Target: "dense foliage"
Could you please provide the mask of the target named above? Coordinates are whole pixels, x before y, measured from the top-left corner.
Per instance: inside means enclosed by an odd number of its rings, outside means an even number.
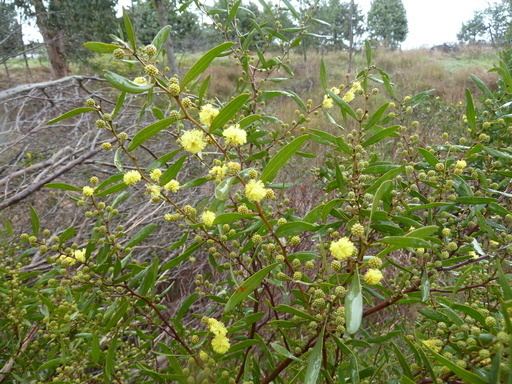
[[[460,42],[472,44],[483,44],[490,43],[494,46],[502,46],[507,43],[510,43],[512,36],[512,3],[508,0],[501,0],[500,2],[489,4],[488,7],[480,11],[475,12],[472,18],[463,24],[460,31],[457,36]]]
[[[313,16],[286,5],[300,27],[285,29],[275,21],[255,26],[247,33],[237,33],[238,1],[227,6],[222,24],[213,18],[214,26],[234,38],[210,49],[178,79],[161,68],[157,60],[171,29],[165,26],[148,46],[139,45],[129,16],[124,17],[125,36],[110,43],[90,42],[86,47],[97,52],[110,52],[117,61],[140,65],[140,76],[132,80],[107,70],[105,78],[119,93],[115,107],[92,98],[82,106],[52,120],[49,125],[85,113],[96,114],[104,151],[111,151],[116,172],[101,180],[94,174],[82,187],[56,182],[46,187],[63,190],[88,219],[53,235],[31,209],[31,233],[15,234],[5,222],[0,255],[0,382],[19,383],[407,383],[511,383],[512,290],[510,286],[511,196],[510,184],[512,156],[510,148],[512,75],[505,61],[494,69],[501,77],[494,92],[475,77],[483,103],[467,91],[464,138],[444,133],[441,146],[418,142],[423,123],[412,119],[412,112],[429,96],[425,93],[402,97],[385,71],[374,66],[371,45],[366,44],[364,69],[346,81],[329,78],[329,69],[322,65],[319,75],[321,97],[307,101],[288,89],[279,89],[279,78],[294,76],[286,60],[305,35]],[[213,60],[234,60],[242,69],[242,76],[233,83],[231,99],[222,100],[207,91],[213,79],[203,74]],[[127,93],[139,95],[141,112],[151,110],[156,120],[130,138],[116,122],[123,113]],[[127,197],[141,188],[160,214],[160,219],[143,227],[123,214]],[[168,228],[169,242],[165,248],[154,247],[152,259],[141,259],[139,251],[158,226]],[[290,97],[297,105],[294,121],[280,121],[271,111],[276,97]],[[207,260],[205,268],[181,276],[194,290],[183,298],[168,275]],[[168,142],[168,152],[152,153],[150,145],[155,139]],[[209,191],[208,198],[197,201],[191,198],[199,189]],[[311,205],[301,201],[300,191],[311,191]],[[185,176],[185,168],[196,170],[194,176]],[[251,45],[257,35],[265,44]],[[278,42],[279,51],[265,50]]]
[[[397,48],[401,42],[405,41],[408,32],[407,15],[403,4],[401,0],[373,0],[368,16],[368,30],[371,38],[381,41],[386,47]]]

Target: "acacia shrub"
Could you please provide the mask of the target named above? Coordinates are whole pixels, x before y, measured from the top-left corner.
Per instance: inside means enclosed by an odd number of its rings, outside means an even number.
[[[422,124],[410,116],[425,94],[399,98],[387,73],[373,64],[371,46],[365,45],[366,67],[345,85],[328,78],[329,69],[322,64],[319,76],[323,98],[304,101],[298,94],[279,88],[278,73],[294,74],[285,61],[290,51],[307,32],[306,27],[281,31],[279,25],[254,26],[267,40],[267,48],[278,40],[281,52],[272,56],[268,50],[249,51],[251,33],[236,33],[237,2],[226,9],[228,23],[215,26],[235,31],[235,38],[210,49],[180,78],[168,74],[155,64],[170,28],[163,28],[150,45],[139,47],[129,18],[125,15],[126,42],[119,37],[112,43],[90,42],[87,48],[140,64],[141,76],[131,80],[108,70],[104,76],[120,94],[113,111],[91,98],[82,106],[52,120],[50,124],[84,113],[97,114],[96,126],[104,132],[103,150],[112,151],[116,174],[101,180],[94,176],[83,186],[53,183],[50,187],[65,190],[89,219],[85,238],[75,225],[56,235],[45,229],[35,211],[31,210],[32,232],[16,235],[5,226],[0,272],[0,344],[1,380],[16,383],[113,383],[371,383],[375,382],[404,383],[494,383],[510,381],[512,291],[510,287],[510,133],[509,104],[512,76],[504,61],[495,68],[502,80],[494,93],[475,78],[484,100],[480,106],[468,90],[464,120],[466,134],[458,140],[445,132],[442,144],[420,146],[417,133]],[[205,98],[210,78],[200,78],[212,60],[225,55],[238,62],[244,73],[234,86],[231,99]],[[162,216],[128,238],[118,218],[128,195],[142,188]],[[152,109],[156,120],[130,137],[117,123],[127,93],[141,95],[141,109]],[[208,267],[190,279],[195,291],[176,305],[168,304],[177,293],[168,277],[170,271],[208,259]],[[179,238],[147,260],[138,259],[138,249],[160,225],[179,232]],[[314,207],[299,216],[288,195],[296,180],[307,180],[318,192]],[[297,105],[296,120],[285,123],[268,113],[268,106],[277,97],[290,97]],[[178,193],[191,193],[210,185],[211,195],[191,206],[176,197]],[[147,161],[147,145],[156,139],[169,141],[169,151]],[[36,251],[47,256],[48,266],[43,272],[27,268]],[[313,179],[302,178],[307,162],[297,162],[298,157],[317,160]],[[290,12],[306,26],[311,17],[290,7]],[[199,168],[196,177],[183,178],[182,168],[192,166]],[[283,170],[302,164],[295,178],[285,179]],[[328,131],[310,123],[314,115],[325,119]],[[373,108],[371,100],[384,92],[389,99]],[[168,108],[155,107],[164,99]],[[317,155],[308,149],[322,147]]]

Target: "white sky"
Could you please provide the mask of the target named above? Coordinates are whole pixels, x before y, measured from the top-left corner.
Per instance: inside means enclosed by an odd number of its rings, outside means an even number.
[[[463,22],[469,20],[472,16],[474,11],[484,9],[487,5],[497,0],[403,0],[404,5],[407,13],[409,32],[408,37],[401,47],[408,49],[430,46],[447,42],[456,42],[456,36]],[[40,35],[34,25],[25,25],[24,30],[27,40],[42,40]],[[369,10],[372,0],[356,0],[366,14]],[[119,8],[130,5],[131,0],[119,0]]]

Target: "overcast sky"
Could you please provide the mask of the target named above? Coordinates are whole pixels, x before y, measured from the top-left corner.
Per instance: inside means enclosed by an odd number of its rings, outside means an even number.
[[[496,2],[494,0],[403,0],[407,14],[409,30],[408,36],[402,47],[408,49],[430,46],[447,42],[456,42],[456,36],[461,26],[462,22],[466,21],[472,17],[474,11],[483,9],[490,3]],[[27,37],[31,40],[42,40],[37,30],[34,26],[25,26],[24,29]],[[372,0],[356,0],[366,14],[369,10]],[[119,0],[119,7],[123,6],[129,6],[131,0]]]

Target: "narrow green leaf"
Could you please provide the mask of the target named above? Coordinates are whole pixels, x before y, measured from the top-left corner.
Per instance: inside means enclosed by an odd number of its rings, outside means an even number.
[[[427,302],[429,298],[430,294],[430,283],[427,271],[423,271],[421,281],[421,294],[422,302]]]
[[[375,144],[381,141],[386,138],[391,137],[397,137],[399,136],[397,132],[398,131],[400,127],[398,126],[393,126],[391,127],[385,128],[379,131],[373,135],[367,138],[362,144],[363,147],[367,147],[371,145]]]
[[[401,367],[404,375],[408,378],[414,378],[410,369],[410,365],[407,361],[405,357],[398,347],[397,347],[395,343],[391,342],[391,345]]]
[[[246,93],[241,94],[232,100],[221,109],[218,114],[213,121],[210,127],[210,131],[213,132],[223,127],[230,119],[234,117],[239,110],[244,106],[248,99],[249,99],[250,95]]]
[[[153,44],[157,49],[157,55],[161,52],[167,39],[168,39],[172,29],[171,25],[167,25],[160,29],[160,30],[154,38],[152,42],[152,46]]]
[[[100,42],[92,41],[87,42],[83,43],[83,46],[89,50],[98,53],[112,53],[115,49],[120,48],[118,45]]]
[[[368,67],[370,67],[372,63],[372,49],[371,44],[369,40],[366,40],[365,43],[365,49],[366,63]]]
[[[127,39],[131,46],[133,50],[136,50],[136,37],[134,32],[133,25],[128,14],[127,10],[123,7],[123,21],[125,29]]]
[[[236,180],[236,178],[232,177],[230,177],[225,179],[216,186],[214,193],[216,199],[220,201],[224,201],[229,197],[229,193],[232,187]]]
[[[431,225],[433,226],[427,226],[415,229],[409,232],[405,235],[406,237],[425,238],[435,234],[439,231],[439,227],[435,225]]]
[[[298,151],[309,137],[309,135],[307,134],[298,137],[286,145],[281,148],[279,152],[275,154],[273,158],[270,160],[262,171],[261,180],[266,183],[273,181],[279,171],[293,155],[294,153]]]
[[[280,304],[273,308],[278,312],[279,312],[291,314],[302,318],[309,321],[317,321],[317,319],[313,316],[303,311],[289,305],[284,304]]]
[[[135,94],[143,93],[149,90],[153,87],[153,84],[139,85],[128,79],[116,73],[110,71],[106,71],[104,75],[105,79],[113,86],[118,89],[124,92]]]
[[[234,42],[224,42],[210,50],[199,59],[188,71],[184,76],[181,82],[181,86],[184,87],[193,80],[206,70],[210,63],[217,57],[225,53],[229,49],[233,46]]]
[[[74,191],[77,192],[82,190],[78,187],[65,183],[49,183],[44,185],[45,188],[57,189],[70,191]]]
[[[129,145],[127,149],[128,151],[132,151],[145,142],[154,136],[162,130],[170,126],[175,121],[175,117],[168,117],[161,120],[155,122],[147,126],[141,130],[134,136]]]
[[[461,367],[442,355],[437,353],[430,349],[428,349],[430,353],[434,358],[435,360],[451,370],[456,376],[468,384],[487,384],[486,380],[475,374]]]
[[[226,312],[230,312],[239,304],[251,294],[260,285],[263,280],[270,272],[273,269],[278,265],[278,263],[274,263],[258,271],[252,275],[243,282],[237,287],[235,291],[229,299],[225,306],[224,311]]]
[[[392,182],[391,180],[387,180],[381,184],[378,189],[374,196],[370,215],[370,226],[373,222],[373,218],[376,211],[378,210],[380,201],[381,201],[385,199],[391,194],[392,188]]]
[[[292,353],[285,348],[279,344],[275,343],[277,342],[273,342],[269,344],[271,345],[271,347],[280,355],[294,361],[300,362],[301,360],[293,355]]]
[[[384,114],[389,106],[389,103],[385,103],[380,107],[372,114],[368,120],[365,125],[365,129],[370,129],[376,125],[380,122]]]
[[[430,248],[430,243],[424,239],[412,237],[400,236],[389,236],[381,239],[379,242],[401,248]]]
[[[439,161],[431,152],[426,149],[422,148],[417,148],[418,151],[427,162],[430,165],[434,167],[435,167],[438,162],[439,164]]]
[[[170,181],[170,180],[175,179],[179,172],[183,166],[187,158],[187,156],[183,156],[177,160],[166,170],[165,170],[160,178],[160,185],[164,185]]]
[[[304,384],[316,384],[319,376],[322,364],[323,354],[322,355],[323,345],[324,331],[322,330],[318,337],[314,347],[311,351],[308,357],[308,363],[304,379]]]
[[[236,16],[241,3],[241,0],[236,0],[232,5],[230,8],[228,15],[228,21],[231,22]]]
[[[320,81],[321,85],[324,90],[327,89],[328,85],[327,72],[323,59],[321,59],[320,66]]]
[[[112,113],[112,118],[114,119],[120,112],[124,104],[126,97],[126,92],[122,91],[117,98],[116,102],[115,107]]]
[[[38,235],[40,228],[40,220],[39,216],[37,212],[32,205],[31,207],[30,205],[30,215],[32,231],[33,235],[36,236]]]
[[[137,232],[128,242],[125,246],[125,248],[127,248],[135,246],[142,242],[145,239],[155,231],[158,227],[159,226],[155,223],[150,223]]]
[[[98,53],[111,53],[115,51],[120,46],[115,44],[103,43],[99,41],[87,41],[82,45],[90,51]]]
[[[359,275],[357,267],[352,278],[352,280],[350,288],[345,298],[345,314],[346,330],[348,334],[355,334],[358,330],[361,324],[363,313],[363,303],[362,290]]]
[[[115,371],[115,365],[117,345],[117,340],[115,337],[111,342],[106,354],[104,369],[104,380],[106,384],[112,383],[113,376]]]
[[[469,89],[466,89],[465,93],[466,101],[466,116],[469,128],[475,129],[476,127],[476,113],[472,95]]]
[[[343,115],[348,115],[352,117],[353,119],[357,119],[357,116],[355,112],[349,104],[347,103],[340,97],[329,90],[328,89],[327,94],[331,97],[335,104],[339,106]]]
[[[374,193],[380,186],[383,183],[387,180],[389,180],[393,179],[404,171],[404,167],[400,165],[400,167],[392,169],[387,172],[374,181],[371,185],[367,190],[367,193]]]
[[[289,222],[282,225],[277,228],[276,233],[277,236],[289,236],[301,233],[308,231],[314,231],[318,229],[317,225],[304,221],[295,221],[293,222]]]
[[[96,111],[96,109],[92,107],[80,107],[69,111],[47,122],[48,125],[55,124],[55,123],[78,115],[81,114],[89,112]]]
[[[156,280],[159,266],[159,260],[156,256],[152,262],[145,270],[143,274],[143,278],[142,282],[139,287],[139,292],[141,295],[145,295],[152,290],[153,287]]]

